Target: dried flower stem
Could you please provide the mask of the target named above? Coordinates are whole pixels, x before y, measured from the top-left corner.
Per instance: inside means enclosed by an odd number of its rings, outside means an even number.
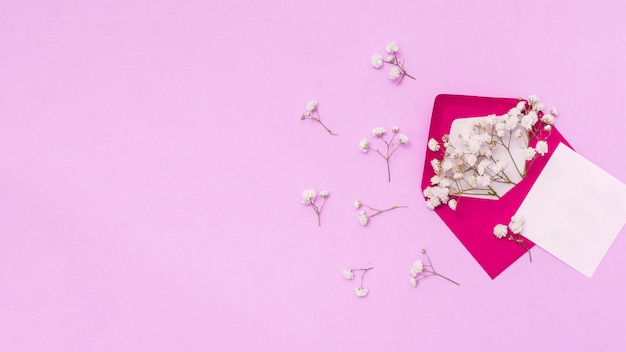
[[[363,206],[377,212],[371,215],[368,215],[369,218],[371,218],[378,215],[383,213],[389,211],[399,208],[408,208],[408,206],[402,206],[404,205],[398,206],[393,206],[387,209],[382,209],[384,210],[374,208],[362,203],[362,207]]]
[[[416,78],[410,75],[406,70],[404,66],[404,60],[400,61],[397,57],[397,53],[393,52],[393,60],[391,63],[395,65],[400,70],[401,76],[396,85],[397,86],[399,86],[405,76],[407,76],[412,79],[416,81]]]
[[[427,276],[431,276],[435,275],[445,279],[452,283],[457,284],[455,285],[459,286],[461,285],[457,282],[443,275],[442,275],[435,270],[427,253],[425,249],[424,250],[423,248],[421,252],[425,255],[426,255],[428,261],[428,265],[425,265],[425,267],[430,267],[431,270],[425,270],[423,271],[427,272],[432,274]]]
[[[317,216],[318,220],[318,226],[321,226],[321,213],[325,204],[326,198],[323,198],[322,204],[319,208],[313,203],[310,204],[312,208],[315,212]]]
[[[337,134],[333,133],[321,120],[319,113],[315,110],[308,115],[302,114],[301,117],[302,120],[307,119],[307,118],[315,121],[319,123],[330,135],[337,136]]]
[[[388,174],[388,183],[391,179],[390,172],[390,165],[389,161],[391,157],[400,146],[400,144],[395,145],[393,141],[396,136],[399,132],[394,132],[390,140],[388,140],[381,136],[380,139],[382,139],[386,146],[387,146],[385,154],[381,153],[379,149],[374,149],[368,146],[369,149],[373,150],[383,158],[386,162]]]
[[[520,234],[516,234],[517,238],[516,239],[513,235],[509,235],[508,237],[508,240],[517,242],[519,244],[526,250],[529,256],[529,259],[532,264],[532,255],[529,248],[525,245],[524,241],[524,237]]]

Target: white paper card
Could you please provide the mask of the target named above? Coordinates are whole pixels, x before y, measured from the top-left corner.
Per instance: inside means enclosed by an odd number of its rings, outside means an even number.
[[[561,143],[558,146],[517,212],[526,219],[522,234],[539,246],[586,276],[591,277],[626,221],[626,185],[617,179]]]

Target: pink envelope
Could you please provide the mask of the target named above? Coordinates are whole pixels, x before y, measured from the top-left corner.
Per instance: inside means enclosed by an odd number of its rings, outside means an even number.
[[[525,249],[518,243],[504,239],[497,239],[493,233],[493,229],[496,224],[508,224],[511,218],[519,207],[560,141],[570,146],[558,131],[553,127],[551,136],[547,140],[549,150],[547,154],[536,159],[529,170],[527,176],[512,189],[498,200],[471,198],[463,197],[455,211],[444,205],[437,207],[435,211],[492,279],[496,277],[521,256],[528,255]],[[440,141],[442,136],[449,133],[453,121],[458,118],[480,117],[492,114],[502,115],[506,113],[518,103],[519,99],[452,95],[441,94],[435,98],[428,139],[434,138]],[[440,158],[440,152],[435,153],[426,148],[426,154],[422,184],[422,190],[430,185],[430,179],[435,174],[430,162],[434,158]],[[529,248],[535,245],[530,241],[525,239],[525,245]]]

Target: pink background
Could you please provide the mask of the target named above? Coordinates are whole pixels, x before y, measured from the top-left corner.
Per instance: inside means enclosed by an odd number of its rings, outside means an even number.
[[[624,102],[626,95],[626,3],[619,1],[279,1],[15,1],[0,1],[0,351],[409,351],[470,350],[493,351],[612,351],[626,349],[626,262],[624,229],[591,280],[583,276],[539,248],[534,248],[532,265],[523,257],[492,282],[435,213],[424,208],[420,187],[425,143],[434,96],[441,93],[515,97],[537,94],[548,107],[556,106],[561,114],[556,125],[577,151],[621,180],[626,180]],[[412,141],[392,158],[392,183],[387,183],[383,159],[359,153],[357,143],[376,126],[399,125]],[[370,57],[396,39],[409,72],[419,79],[395,86],[369,63]],[[422,248],[427,248],[438,270],[463,284],[459,288],[435,277],[410,288],[408,271]],[[299,203],[301,191],[311,187],[332,191],[318,229],[313,211]],[[356,199],[382,207],[401,204],[410,206],[373,219],[369,227],[361,227],[352,204]],[[342,279],[343,267],[374,265],[364,282],[371,294],[362,300],[352,293],[359,283]],[[333,137],[311,121],[297,119],[310,99],[318,99],[322,119],[341,136]]]

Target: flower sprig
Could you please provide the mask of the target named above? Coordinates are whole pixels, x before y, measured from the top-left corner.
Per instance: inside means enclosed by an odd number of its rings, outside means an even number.
[[[386,45],[386,51],[389,55],[385,58],[380,54],[374,54],[371,58],[371,65],[376,69],[380,69],[385,63],[390,64],[393,66],[390,70],[388,75],[389,79],[394,80],[398,80],[396,86],[398,86],[404,78],[405,76],[415,80],[415,78],[409,74],[407,72],[404,66],[404,60],[399,60],[398,57],[399,45],[395,42],[391,42]]]
[[[427,200],[425,205],[432,210],[442,204],[448,204],[454,211],[461,196],[487,196],[499,199],[501,195],[493,188],[494,184],[505,184],[514,185],[527,176],[529,169],[537,158],[548,154],[548,145],[546,141],[550,135],[557,111],[553,108],[550,113],[543,113],[544,106],[534,94],[526,100],[522,100],[505,115],[489,115],[474,122],[473,127],[459,134],[460,145],[452,145],[449,135],[444,135],[441,139],[443,150],[438,140],[431,138],[428,142],[428,148],[431,152],[440,153],[441,157],[432,159],[431,164],[435,174],[430,180],[431,185],[425,188],[423,193]],[[513,155],[512,140],[521,141],[525,163],[519,166]],[[512,164],[516,175],[506,174]],[[502,158],[495,155],[506,155]]]
[[[426,250],[422,248],[421,253],[425,255],[429,264],[425,264],[419,259],[415,261],[410,270],[409,273],[411,277],[410,282],[413,287],[416,287],[419,281],[432,276],[438,276],[449,281],[454,284],[460,287],[460,284],[447,277],[442,275],[435,270],[428,255]]]
[[[388,139],[385,138],[386,131],[384,127],[377,127],[372,130],[372,135],[376,138],[382,140],[386,147],[382,151],[376,147],[376,149],[372,148],[368,139],[362,139],[359,143],[359,148],[362,153],[366,153],[370,150],[374,151],[386,161],[388,178],[388,182],[391,182],[390,165],[390,159],[400,146],[409,143],[409,137],[404,134],[399,134],[399,127],[395,126],[391,128],[393,135]]]
[[[366,205],[358,200],[354,202],[354,208],[359,211],[358,215],[359,221],[361,225],[366,226],[369,222],[370,219],[385,212],[387,212],[399,208],[407,208],[407,206],[393,206],[389,208],[385,209],[379,209]],[[375,213],[367,215],[368,214],[362,207],[368,208]]]
[[[493,232],[496,238],[501,239],[506,238],[519,244],[526,250],[529,255],[530,262],[532,263],[532,256],[530,250],[524,242],[524,237],[521,233],[525,220],[523,216],[517,215],[512,216],[508,226],[503,224],[498,224],[494,227]]]
[[[310,119],[317,122],[330,134],[335,136],[338,134],[333,133],[321,120],[318,109],[318,103],[316,100],[312,100],[307,103],[305,113],[304,113],[300,115],[300,119],[303,120]]]
[[[302,204],[307,206],[311,206],[315,212],[317,216],[318,222],[318,226],[321,226],[321,213],[325,204],[326,200],[330,195],[329,191],[325,190],[320,191],[319,196],[323,199],[322,204],[318,207],[315,203],[317,195],[315,189],[308,189],[303,191],[301,196],[302,200],[301,199]]]
[[[348,268],[343,270],[343,277],[347,280],[352,280],[354,277],[354,272],[357,271],[361,272],[359,287],[355,289],[355,295],[359,297],[364,297],[368,295],[369,291],[368,289],[363,286],[363,280],[365,275],[368,271],[373,269],[373,267],[367,267],[369,268],[364,268],[352,269]]]

